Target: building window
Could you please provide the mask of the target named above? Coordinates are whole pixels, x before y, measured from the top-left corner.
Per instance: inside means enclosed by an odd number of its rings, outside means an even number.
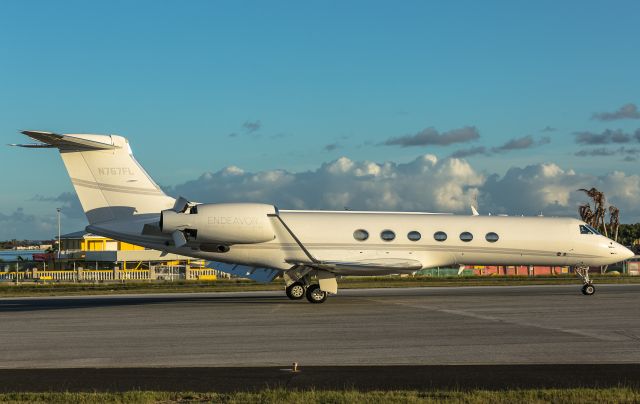
[[[421,238],[421,234],[417,231],[412,231],[408,233],[407,236],[410,241],[419,241]]]
[[[391,230],[385,230],[381,232],[380,236],[382,240],[387,241],[391,241],[395,239],[395,233]]]
[[[356,240],[360,241],[364,241],[368,239],[369,235],[369,233],[365,230],[361,229],[357,229],[359,230],[354,231],[353,236]]]
[[[447,239],[447,235],[446,233],[442,231],[437,231],[439,232],[434,233],[434,239],[437,241],[442,242],[446,240]]]
[[[464,232],[460,234],[460,240],[464,241],[465,242],[469,242],[473,239],[473,235],[469,232]]]
[[[488,232],[485,237],[487,241],[493,243],[499,240],[499,237],[497,233],[493,232]]]

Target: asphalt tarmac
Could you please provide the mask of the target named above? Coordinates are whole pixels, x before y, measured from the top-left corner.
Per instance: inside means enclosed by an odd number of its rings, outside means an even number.
[[[610,383],[624,381],[619,377],[640,376],[640,285],[598,285],[595,296],[582,296],[578,283],[574,286],[460,287],[341,290],[321,305],[289,300],[281,292],[259,292],[20,298],[0,298],[0,370],[0,380],[5,380],[4,390],[18,386],[19,380],[31,379],[28,374],[70,375],[64,380],[81,380],[94,372],[114,372],[116,368],[129,368],[120,372],[137,374],[171,372],[193,375],[193,368],[207,368],[209,373],[232,375],[229,367],[242,374],[261,374],[255,380],[271,380],[265,372],[273,372],[274,380],[308,380],[313,372],[331,379],[345,371],[369,381],[376,379],[372,375],[397,374],[402,368],[421,384],[447,374],[484,374],[480,369],[502,369],[499,374],[540,373],[551,382],[562,372],[586,376],[575,379],[606,383],[596,370],[613,375]],[[292,362],[298,362],[305,375],[284,376]],[[7,379],[24,373],[28,376],[16,379],[16,384],[6,383]]]

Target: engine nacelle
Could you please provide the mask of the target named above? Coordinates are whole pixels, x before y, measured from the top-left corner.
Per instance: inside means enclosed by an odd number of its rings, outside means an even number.
[[[218,243],[227,245],[236,244],[250,244],[266,242],[275,239],[275,233],[268,215],[276,213],[276,208],[272,205],[249,203],[230,203],[226,204],[201,204],[193,206],[184,213],[171,210],[165,210],[161,212],[160,227],[161,231],[168,234],[181,230],[189,239],[202,243]]]

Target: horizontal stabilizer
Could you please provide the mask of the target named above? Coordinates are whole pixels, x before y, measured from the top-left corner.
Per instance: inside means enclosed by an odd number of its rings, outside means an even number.
[[[41,144],[9,144],[9,146],[13,146],[27,148],[54,148],[55,146],[49,144],[45,144],[39,143]]]
[[[211,261],[209,261],[207,266],[225,273],[242,278],[247,278],[260,283],[267,283],[272,281],[280,272],[280,270],[271,268],[257,267]]]
[[[43,143],[40,144],[15,144],[11,146],[31,148],[49,148],[54,147],[63,150],[75,150],[79,151],[92,150],[111,150],[119,147],[113,145],[110,136],[103,136],[91,135],[92,139],[85,138],[86,135],[57,134],[52,132],[32,131],[25,130],[20,132]],[[103,141],[94,140],[98,138]]]

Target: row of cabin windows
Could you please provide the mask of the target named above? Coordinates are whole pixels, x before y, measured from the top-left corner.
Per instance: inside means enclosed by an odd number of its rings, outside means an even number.
[[[369,232],[363,229],[354,230],[353,237],[359,241],[366,241],[369,237]],[[380,233],[381,239],[385,241],[391,241],[395,239],[396,235],[392,230],[385,230]],[[442,231],[436,231],[433,236],[436,241],[442,242],[447,240],[447,234]],[[419,241],[421,238],[421,233],[417,231],[412,231],[407,234],[407,238],[411,241]],[[485,240],[492,243],[499,240],[498,234],[494,232],[490,232],[485,235]],[[469,232],[462,232],[459,239],[465,242],[469,242],[473,240],[473,234]]]

